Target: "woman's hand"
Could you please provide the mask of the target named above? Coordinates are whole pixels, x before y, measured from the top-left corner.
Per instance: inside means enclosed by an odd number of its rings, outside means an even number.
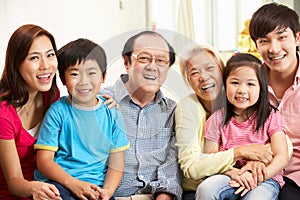
[[[109,110],[110,109],[114,107],[117,109],[121,108],[120,107],[119,104],[109,95],[103,94],[101,96],[107,99],[104,103],[104,105],[108,105]]]
[[[29,183],[32,185],[32,196],[34,200],[63,200],[61,199],[59,191],[54,185],[42,182],[37,181],[33,181]]]
[[[271,149],[270,144],[262,145],[264,144],[250,144],[248,145],[240,146],[235,148],[234,150],[235,160],[245,159],[246,160],[260,161],[267,165],[273,160],[273,153]]]

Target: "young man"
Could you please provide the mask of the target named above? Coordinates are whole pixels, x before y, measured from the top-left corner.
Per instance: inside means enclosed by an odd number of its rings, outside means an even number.
[[[160,88],[166,79],[169,68],[175,61],[175,54],[173,49],[161,35],[155,32],[149,31],[144,31],[133,36],[126,41],[122,54],[127,74],[122,74],[114,86],[105,89],[101,92],[110,95],[120,104],[120,109],[125,120],[125,125],[127,136],[131,146],[129,150],[125,152],[125,162],[124,175],[120,185],[117,190],[115,196],[120,198],[116,199],[135,199],[139,198],[144,200],[154,198],[160,200],[181,199],[182,190],[180,184],[180,171],[177,159],[177,150],[175,146],[174,116],[175,102],[165,97],[161,92]]]
[[[284,120],[287,134],[290,138],[293,144],[293,154],[288,167],[285,170],[285,184],[282,188],[279,199],[289,199],[287,200],[299,199],[300,193],[300,125],[299,121],[300,117],[300,80],[299,57],[298,46],[300,43],[300,28],[298,14],[294,11],[286,6],[275,3],[271,3],[262,6],[253,14],[249,28],[251,38],[256,44],[257,49],[263,59],[265,65],[268,69],[269,85],[269,91],[271,103],[281,112]]]
[[[124,150],[130,147],[126,137],[123,119],[120,112],[113,108],[111,109],[104,105],[105,99],[97,95],[105,78],[106,70],[106,56],[104,51],[100,46],[89,40],[85,39],[78,39],[67,44],[58,51],[58,68],[62,82],[67,87],[69,95],[61,98],[50,107],[44,118],[38,139],[34,147],[37,149],[37,164],[38,170],[35,174],[36,179],[52,183],[59,189],[62,199],[109,199],[114,200],[113,195],[121,180],[123,174],[124,162]]]

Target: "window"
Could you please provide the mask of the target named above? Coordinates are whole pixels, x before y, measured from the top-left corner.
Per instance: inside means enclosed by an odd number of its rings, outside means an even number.
[[[157,28],[179,31],[178,27],[181,5],[185,6],[184,10],[185,14],[183,15],[186,24],[192,21],[193,24],[189,24],[194,31],[194,36],[193,40],[198,43],[207,43],[212,45],[221,51],[234,51],[237,47],[237,40],[238,34],[244,27],[244,22],[252,16],[252,15],[262,4],[272,2],[271,0],[226,0],[163,0],[165,1],[157,0],[147,0],[148,10],[148,27]],[[187,15],[191,14],[192,12],[193,20],[188,19]],[[185,33],[181,31],[181,33],[188,35],[190,33]],[[188,1],[190,3],[186,5]]]

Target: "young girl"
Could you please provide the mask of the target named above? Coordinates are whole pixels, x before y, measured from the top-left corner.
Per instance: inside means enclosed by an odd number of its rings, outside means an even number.
[[[281,172],[288,165],[288,154],[287,145],[282,118],[279,112],[269,104],[267,81],[267,73],[260,60],[250,54],[239,54],[229,59],[223,73],[223,79],[227,98],[225,108],[217,111],[208,119],[205,128],[205,153],[215,153],[219,151],[224,151],[235,147],[239,145],[245,145],[255,143],[270,144],[274,158],[265,168],[266,174],[262,183],[258,183],[256,187],[250,187],[253,182],[252,171],[247,171],[241,174],[238,169],[244,166],[248,160],[238,160],[235,165],[236,170],[232,170],[224,173],[226,175],[219,175],[213,176],[207,179],[199,186],[198,191],[201,199],[223,199],[225,198],[234,199],[240,196],[244,199],[277,199],[280,187],[282,187],[284,183]],[[230,179],[228,176],[236,182],[229,183]],[[208,188],[210,188],[209,192],[204,191]],[[233,187],[239,187],[238,191]]]

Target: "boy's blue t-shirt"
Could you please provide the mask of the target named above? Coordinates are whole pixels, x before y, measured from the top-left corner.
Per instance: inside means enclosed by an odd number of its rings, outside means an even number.
[[[69,103],[68,97],[61,97],[58,101],[51,105],[44,118],[37,141],[33,148],[54,151],[55,151],[54,161],[66,171],[70,175],[80,180],[103,186],[107,169],[108,160],[110,153],[122,151],[130,147],[126,136],[123,119],[120,112],[114,108],[108,109],[103,103],[103,98],[98,96],[99,102],[94,108],[81,108],[74,106]],[[36,169],[35,174],[35,180],[45,181],[49,180]]]

